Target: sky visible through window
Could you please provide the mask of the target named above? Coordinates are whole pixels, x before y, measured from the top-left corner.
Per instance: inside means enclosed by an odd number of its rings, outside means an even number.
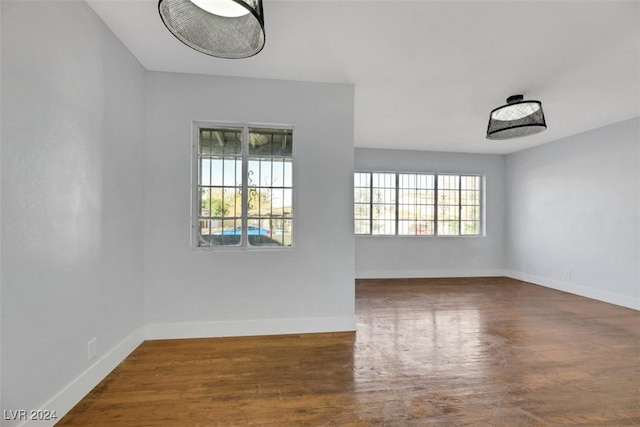
[[[248,161],[249,187],[254,185],[259,188],[281,188],[286,191],[274,191],[272,195],[272,207],[277,208],[283,208],[292,204],[292,164],[290,159],[284,159],[262,158]],[[242,167],[241,156],[236,159],[208,158],[202,158],[200,167],[201,175],[201,186],[208,187],[242,187]]]

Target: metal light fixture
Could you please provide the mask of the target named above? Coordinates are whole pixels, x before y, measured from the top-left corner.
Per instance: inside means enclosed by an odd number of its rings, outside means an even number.
[[[495,109],[491,111],[486,137],[487,139],[500,140],[520,137],[535,134],[541,132],[547,128],[541,102],[531,100],[523,101],[523,95],[514,95],[507,98],[507,104]]]
[[[159,0],[158,7],[160,15],[165,25],[173,35],[186,45],[202,53],[215,57],[235,59],[250,57],[260,52],[264,46],[265,42],[264,22],[262,0]]]

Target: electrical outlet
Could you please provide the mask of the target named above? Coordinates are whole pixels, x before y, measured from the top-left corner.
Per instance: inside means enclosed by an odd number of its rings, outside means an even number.
[[[564,274],[565,279],[571,279],[572,275],[572,273],[571,269],[565,269]]]
[[[87,344],[88,352],[88,361],[90,361],[96,357],[97,353],[97,338],[95,337],[88,341],[88,346]]]

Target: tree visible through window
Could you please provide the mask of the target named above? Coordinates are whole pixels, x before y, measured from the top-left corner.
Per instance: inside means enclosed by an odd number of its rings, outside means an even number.
[[[292,129],[240,127],[209,127],[197,125],[197,184],[196,188],[197,212],[195,231],[198,247],[234,246],[292,246],[293,228]]]
[[[388,235],[481,235],[481,225],[482,177],[475,175],[400,173],[356,172],[354,176],[354,222],[355,234]]]

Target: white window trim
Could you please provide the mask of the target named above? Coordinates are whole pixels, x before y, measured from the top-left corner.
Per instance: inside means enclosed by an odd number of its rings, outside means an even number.
[[[246,207],[246,197],[248,197],[248,182],[247,178],[248,168],[248,160],[247,145],[243,142],[248,140],[249,128],[274,129],[280,130],[284,129],[291,130],[293,141],[295,141],[295,126],[290,124],[281,124],[250,122],[197,121],[192,121],[191,167],[191,205],[190,220],[191,224],[190,241],[191,250],[208,252],[223,251],[285,251],[294,249],[297,232],[297,214],[296,199],[297,187],[295,183],[296,179],[296,168],[295,153],[297,144],[293,143],[291,156],[292,162],[292,207],[293,229],[291,245],[285,246],[249,246],[248,241],[248,234],[242,233],[241,244],[237,246],[226,245],[212,246],[199,246],[198,223],[200,204],[198,189],[199,183],[198,164],[200,129],[205,128],[220,128],[241,129],[243,141],[242,150],[242,204]],[[242,225],[246,230],[247,219],[245,210],[243,210]]]

